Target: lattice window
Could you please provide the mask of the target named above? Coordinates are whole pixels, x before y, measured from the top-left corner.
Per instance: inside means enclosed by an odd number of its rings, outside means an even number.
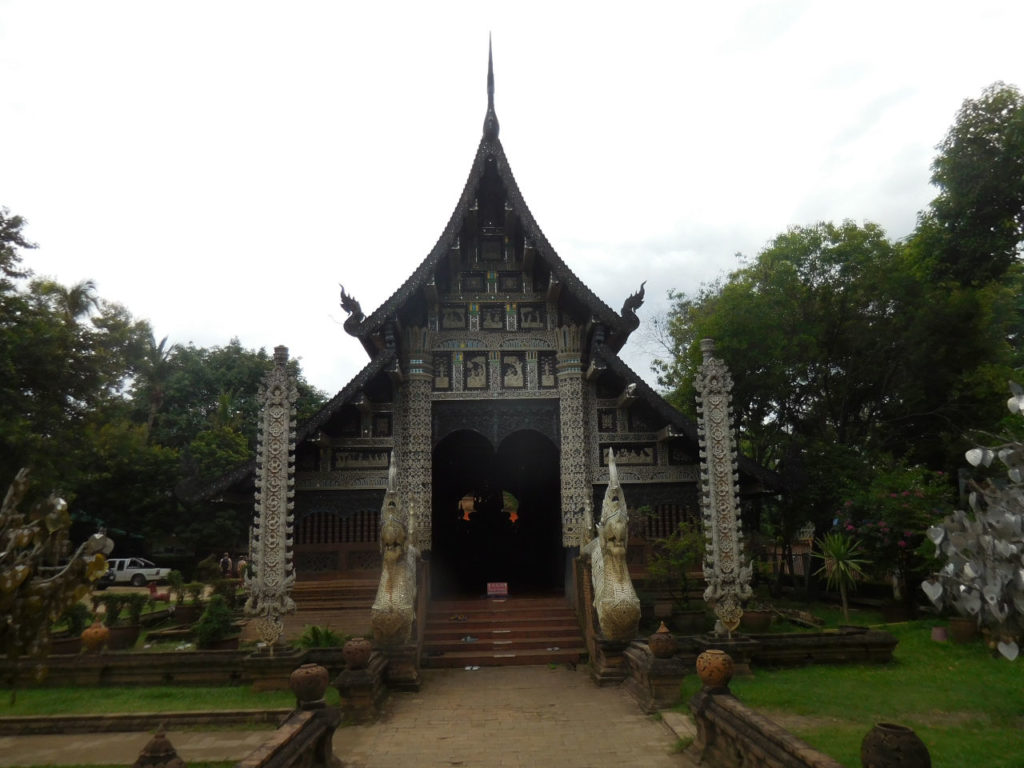
[[[371,543],[378,542],[380,510],[361,510],[346,516],[330,512],[318,512],[307,515],[298,522],[295,534],[296,545],[359,543]]]
[[[635,511],[631,511],[630,517],[636,519],[639,530],[639,535],[652,539],[666,538],[672,534],[680,523],[685,521],[694,522],[700,522],[700,517],[698,511],[675,504],[659,504],[652,507],[652,514],[641,517]]]

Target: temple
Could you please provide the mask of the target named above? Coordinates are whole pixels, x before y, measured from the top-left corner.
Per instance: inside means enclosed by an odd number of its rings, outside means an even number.
[[[297,579],[380,574],[381,555],[377,539],[392,458],[399,507],[409,512],[415,545],[430,563],[432,596],[482,595],[488,582],[504,582],[512,593],[549,594],[567,591],[572,560],[593,534],[591,526],[609,480],[607,451],[611,447],[630,508],[650,508],[631,523],[630,567],[643,568],[644,541],[669,534],[680,520],[700,518],[698,427],[660,397],[618,355],[637,325],[645,287],[639,283],[616,312],[580,281],[547,240],[523,199],[501,142],[494,102],[493,62],[488,58],[486,115],[467,181],[442,235],[414,272],[382,305],[366,315],[356,299],[357,286],[345,284],[340,300],[349,317],[343,326],[364,348],[369,359],[364,368],[296,433],[294,559]],[[771,477],[753,462],[739,458],[741,493],[758,494]],[[244,487],[252,467],[225,478],[219,490]]]

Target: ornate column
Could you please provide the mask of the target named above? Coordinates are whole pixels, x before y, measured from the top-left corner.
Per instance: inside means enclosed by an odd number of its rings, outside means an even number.
[[[592,507],[592,487],[587,452],[584,385],[581,350],[581,329],[576,326],[562,326],[556,332],[558,351],[556,368],[560,406],[561,466],[562,544],[566,547],[580,547],[588,538],[583,534],[585,510]]]
[[[399,452],[398,471],[408,501],[402,505],[409,510],[411,526],[414,532],[414,544],[421,552],[430,550],[432,537],[432,444],[432,424],[431,399],[433,380],[432,359],[429,349],[429,332],[423,328],[409,328],[406,333],[407,365],[402,395],[403,413],[403,432],[395,442],[395,450]]]
[[[297,398],[297,387],[287,372],[288,349],[280,345],[274,349],[274,368],[266,374],[258,396],[261,403],[260,431],[258,436],[255,505],[257,517],[251,533],[250,565],[245,574],[245,588],[249,596],[245,605],[245,615],[255,616],[255,624],[262,640],[272,649],[281,636],[283,629],[282,615],[295,612],[295,605],[289,593],[295,581],[292,560],[292,531],[294,500],[295,403]]]
[[[703,360],[695,381],[699,419],[703,522],[706,545],[704,567],[707,586],[703,597],[712,608],[724,628],[730,633],[738,627],[743,612],[742,605],[752,594],[750,586],[751,565],[742,565],[743,550],[739,511],[737,450],[731,427],[731,392],[733,384],[728,370],[723,361],[713,356],[714,344],[709,338],[701,341]]]

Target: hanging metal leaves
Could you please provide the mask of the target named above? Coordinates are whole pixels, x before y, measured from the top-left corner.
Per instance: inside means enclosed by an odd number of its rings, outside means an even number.
[[[978,447],[966,452],[965,458],[973,466],[989,467],[997,458],[1006,468],[1006,481],[978,484],[968,497],[970,513],[958,509],[939,525],[928,528],[927,537],[936,547],[937,553],[947,561],[938,572],[922,583],[922,590],[937,607],[949,605],[962,615],[976,617],[979,625],[988,628],[996,650],[1010,661],[1016,659],[1019,653],[1018,643],[1024,635],[1024,481],[1024,444],[1013,441],[993,448]],[[1006,403],[1013,414],[1024,414],[1024,389],[1011,382],[1012,397]]]

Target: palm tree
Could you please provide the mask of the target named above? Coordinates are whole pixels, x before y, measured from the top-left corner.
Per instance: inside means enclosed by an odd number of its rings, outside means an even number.
[[[149,390],[148,394],[149,406],[147,418],[147,435],[151,434],[154,423],[158,412],[162,406],[166,395],[166,383],[172,367],[170,358],[176,346],[165,348],[168,337],[165,337],[157,344],[151,335],[139,375],[145,382]]]
[[[822,567],[815,572],[816,575],[824,574],[828,588],[837,587],[840,594],[844,619],[849,623],[847,592],[855,589],[857,579],[863,576],[862,566],[869,561],[858,557],[860,544],[850,536],[840,532],[832,532],[814,541],[819,551],[812,552],[813,556],[824,561]]]

